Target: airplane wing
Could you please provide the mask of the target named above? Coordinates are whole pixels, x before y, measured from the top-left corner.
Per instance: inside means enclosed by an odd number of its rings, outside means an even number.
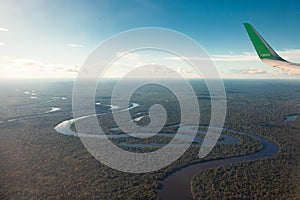
[[[247,23],[244,23],[244,26],[255,49],[260,59],[266,64],[270,66],[278,68],[289,71],[289,72],[297,74],[300,74],[300,64],[290,62],[285,60],[278,55],[272,48],[263,38],[254,28],[251,24]]]

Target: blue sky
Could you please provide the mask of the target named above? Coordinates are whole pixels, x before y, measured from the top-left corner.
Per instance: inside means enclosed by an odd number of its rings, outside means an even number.
[[[101,42],[114,34],[134,28],[147,27],[162,27],[176,30],[191,37],[204,47],[208,54],[212,57],[222,76],[226,78],[256,78],[299,78],[299,75],[290,75],[285,72],[265,66],[256,56],[254,50],[242,25],[243,22],[250,22],[282,57],[295,62],[300,62],[300,1],[229,1],[153,1],[147,0],[125,1],[65,1],[55,0],[43,1],[33,0],[23,1],[9,0],[11,1],[0,1],[0,77],[5,78],[9,77],[22,78],[51,77],[76,77],[76,72],[92,50]]]

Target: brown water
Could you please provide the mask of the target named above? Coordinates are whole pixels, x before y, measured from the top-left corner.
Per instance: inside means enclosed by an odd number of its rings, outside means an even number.
[[[221,159],[194,164],[181,169],[175,172],[162,181],[162,185],[163,185],[162,189],[157,191],[161,200],[188,200],[193,198],[191,191],[191,182],[192,178],[202,170],[213,168],[236,163],[244,161],[251,161],[259,159],[265,157],[272,156],[278,152],[279,148],[277,144],[265,138],[255,135],[247,133],[240,132],[227,130],[227,131],[249,136],[258,140],[263,144],[263,148],[257,152],[253,154],[235,157]]]

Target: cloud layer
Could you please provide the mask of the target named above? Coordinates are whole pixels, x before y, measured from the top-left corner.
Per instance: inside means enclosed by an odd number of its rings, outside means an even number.
[[[67,46],[72,47],[85,47],[83,45],[79,44],[67,44]]]
[[[216,55],[212,55],[212,60],[215,61],[231,61],[229,62],[236,61],[254,61],[259,59],[256,53],[252,52],[245,52],[242,54],[238,54]],[[278,54],[282,57],[286,59],[295,59],[300,60],[300,49],[284,49],[286,50],[277,51]]]
[[[256,53],[254,52],[244,52],[241,54],[214,54],[210,56],[210,59],[214,61],[232,62],[239,61],[255,61],[259,59]],[[284,49],[286,50],[278,51],[276,52],[282,57],[286,59],[295,59],[300,60],[300,49]],[[186,57],[186,59],[191,60],[207,60],[207,58],[201,57]],[[179,60],[182,58],[178,57],[169,57],[166,59],[173,60]]]
[[[22,77],[26,78],[33,77],[74,77],[79,70],[79,65],[73,64],[75,65],[56,64],[58,63],[43,62],[38,60],[26,58],[20,58],[2,57],[1,60],[2,61],[0,66],[1,68],[1,76],[6,78],[11,77]]]

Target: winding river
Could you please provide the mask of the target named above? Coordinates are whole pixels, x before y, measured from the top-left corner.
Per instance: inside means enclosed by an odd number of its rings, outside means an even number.
[[[198,173],[203,170],[228,165],[245,161],[253,161],[262,158],[274,155],[279,151],[279,146],[274,142],[260,136],[248,133],[224,129],[228,132],[245,135],[258,140],[263,144],[263,148],[255,153],[241,156],[220,159],[202,162],[190,165],[175,171],[163,180],[162,181],[162,188],[156,191],[161,199],[168,199],[177,200],[194,199],[191,190],[191,182],[193,177]],[[66,120],[55,126],[55,130],[61,134],[70,135],[78,137],[77,133],[71,130],[71,125],[76,121],[92,116],[93,115],[84,116],[74,119]],[[61,108],[54,107],[50,107],[49,110],[42,113],[19,117],[0,121],[0,123],[36,118],[42,115],[57,112],[61,110]],[[84,134],[81,133],[80,136],[87,137],[95,137],[99,138],[103,137],[118,138],[129,137],[129,134],[112,134],[108,135]],[[218,144],[230,144],[239,142],[239,139],[229,135],[222,134],[223,140],[218,141]],[[159,147],[165,145],[160,143],[140,144],[131,144],[122,142],[118,144],[125,146],[138,147]],[[121,112],[135,108],[140,105],[136,103],[131,103],[130,107],[122,109],[116,106],[110,105],[103,105],[105,106],[109,106],[113,113]],[[205,134],[205,131],[199,130],[192,145],[195,146],[201,146],[203,139],[200,134]],[[290,122],[296,120],[299,114],[294,114],[286,116],[285,121]],[[156,135],[163,137],[173,137],[175,133],[159,133]],[[52,97],[50,101],[55,101],[58,99],[67,99],[64,97]],[[188,140],[187,135],[181,135],[180,140]],[[144,116],[140,116],[131,120],[140,121]],[[187,126],[184,126],[185,131],[191,131],[191,127]],[[119,131],[118,127],[113,127],[111,131]],[[102,105],[100,101],[95,105]]]
[[[234,133],[236,134],[245,135],[258,140],[263,144],[263,148],[255,153],[241,156],[227,158],[208,161],[203,162],[190,165],[186,167],[180,169],[176,171],[170,175],[161,182],[163,187],[157,191],[159,195],[160,199],[168,199],[177,200],[194,199],[191,190],[191,182],[193,177],[202,170],[209,169],[222,166],[236,163],[246,161],[251,161],[266,157],[271,156],[277,153],[279,149],[278,145],[274,142],[260,136],[248,133],[225,129],[228,132]],[[93,115],[84,116],[74,119],[67,120],[60,123],[55,127],[55,130],[60,133],[67,135],[77,136],[78,137],[77,133],[71,130],[71,124],[78,120],[92,116]],[[80,137],[95,137],[99,138],[103,137],[116,138],[129,137],[129,134],[114,134],[106,135],[86,134],[80,133]],[[231,136],[222,134],[224,140],[218,142],[219,144],[226,143],[228,144],[238,142],[239,140]],[[120,143],[120,145],[128,146],[141,147],[152,146],[157,147],[163,144],[158,143],[144,144],[134,144]],[[193,145],[198,146],[202,145],[203,137],[196,136]],[[140,105],[136,103],[132,103],[130,107],[125,109],[121,109],[113,112],[120,112],[132,109]],[[159,133],[156,135],[163,137],[173,137],[175,134],[165,133]],[[187,131],[190,131],[190,127],[187,126],[183,128]],[[201,130],[197,133],[204,134],[205,132]],[[182,140],[185,140],[186,135],[182,135]],[[111,105],[111,109],[118,108]],[[118,127],[116,127],[111,130],[118,130]],[[140,116],[139,118],[132,120],[139,120]]]
[[[101,115],[105,115],[107,113],[102,113],[100,114],[95,114],[87,115],[72,119],[66,120],[58,124],[54,129],[58,132],[62,134],[67,135],[78,137],[85,137],[102,139],[107,137],[112,139],[119,138],[128,138],[133,136],[138,137],[143,136],[148,133],[131,133],[130,135],[125,133],[123,134],[118,133],[116,134],[101,134],[81,133],[79,134],[71,129],[71,125],[77,121],[87,118]],[[197,132],[198,136],[186,135],[187,134],[174,133],[160,132],[156,134],[156,136],[163,137],[173,137],[176,135],[182,141],[189,141],[193,140],[192,146],[201,146],[203,142],[206,131],[198,130]],[[165,145],[161,143],[139,144],[132,144],[124,142],[120,142],[119,145],[123,146],[132,147],[161,147]],[[218,141],[218,144],[227,144],[238,143],[239,139],[229,135],[223,134],[222,139]],[[114,110],[120,108],[112,105],[108,105],[112,111],[112,113],[116,113],[121,112],[135,108],[140,105],[136,103],[131,103],[130,107],[118,110]],[[185,133],[190,132],[194,132],[195,126],[183,126],[179,129]],[[140,120],[144,116],[140,116],[131,120],[136,121]],[[175,147],[183,145],[187,145],[184,143],[180,143],[172,145]],[[119,127],[114,127],[109,130],[115,131],[119,131]],[[100,105],[98,102],[96,105]],[[173,127],[178,125],[172,125]]]
[[[246,161],[251,161],[259,159],[265,157],[272,156],[278,152],[279,148],[277,144],[265,138],[255,135],[247,133],[239,132],[238,131],[226,130],[229,132],[245,135],[253,138],[259,140],[263,144],[263,148],[259,151],[253,154],[251,154],[240,156],[208,161],[191,165],[180,169],[172,174],[162,181],[162,185],[163,185],[162,189],[157,191],[159,195],[162,200],[168,199],[177,200],[183,200],[194,199],[191,190],[191,184],[192,178],[202,170],[209,169],[222,166],[236,163]]]

